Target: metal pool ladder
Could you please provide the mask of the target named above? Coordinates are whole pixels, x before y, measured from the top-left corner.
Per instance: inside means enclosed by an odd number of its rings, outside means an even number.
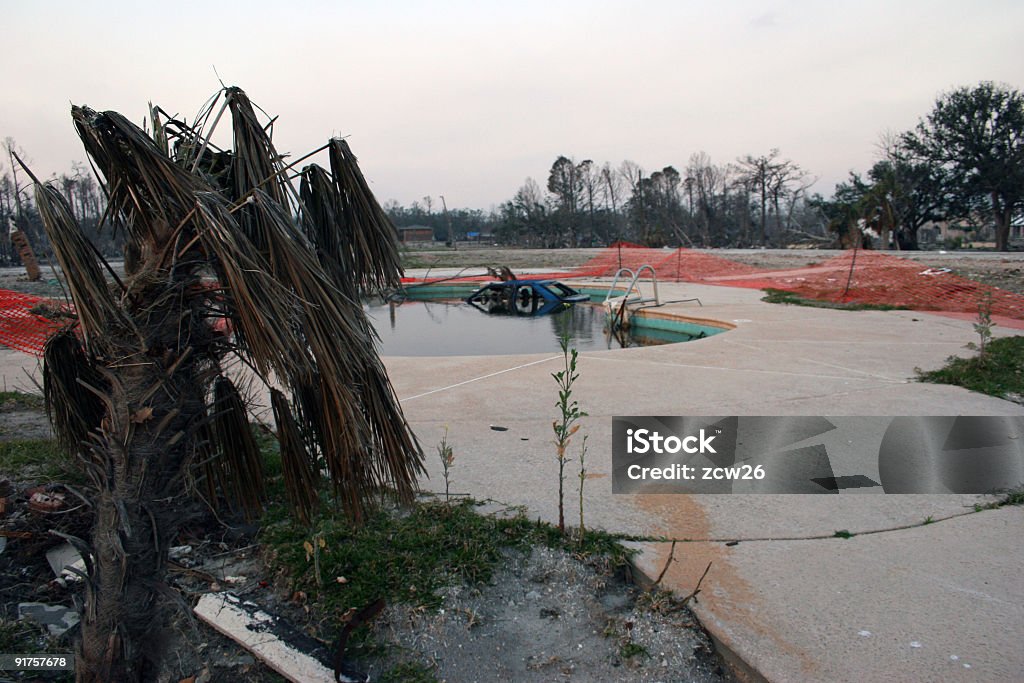
[[[644,264],[635,271],[625,267],[618,269],[604,301],[604,306],[608,309],[610,316],[610,325],[613,330],[619,329],[628,324],[628,305],[638,305],[653,302],[656,307],[661,305],[658,290],[657,275],[652,265]],[[638,285],[639,278],[645,270],[650,270],[653,289],[653,297],[644,297]],[[613,296],[617,284],[622,274],[632,276],[626,294],[621,296]]]

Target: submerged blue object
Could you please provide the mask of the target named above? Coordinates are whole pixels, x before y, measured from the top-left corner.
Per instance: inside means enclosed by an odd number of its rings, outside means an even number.
[[[466,302],[487,313],[494,314],[532,316],[547,315],[561,310],[576,303],[590,302],[589,297],[560,282],[553,280],[512,280],[488,283],[466,298]]]

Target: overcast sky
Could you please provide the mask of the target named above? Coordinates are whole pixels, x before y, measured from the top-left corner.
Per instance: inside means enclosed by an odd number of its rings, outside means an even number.
[[[692,153],[705,150],[717,164],[776,148],[820,179],[814,189],[827,195],[850,170],[864,171],[873,162],[880,133],[911,128],[943,91],[987,79],[1024,88],[1024,3],[1018,0],[897,2],[654,2],[569,1],[379,2],[109,2],[0,0],[4,50],[0,66],[0,137],[13,137],[42,175],[69,170],[72,161],[86,159],[68,116],[71,103],[118,111],[140,123],[149,100],[190,119],[219,86],[213,67],[226,84],[242,86],[256,103],[279,118],[274,131],[278,150],[299,155],[321,146],[330,135],[346,135],[379,199],[409,203],[426,195],[446,195],[449,206],[489,208],[509,198],[529,175],[543,184],[557,155],[617,164],[630,158],[649,172],[671,164],[682,171]]]

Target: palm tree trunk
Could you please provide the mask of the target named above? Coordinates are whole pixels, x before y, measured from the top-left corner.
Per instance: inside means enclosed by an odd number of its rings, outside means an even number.
[[[124,335],[115,340],[105,368],[99,369],[110,384],[106,413],[92,453],[101,486],[95,500],[95,520],[91,539],[92,559],[86,611],[82,616],[76,680],[84,682],[152,680],[159,653],[155,636],[163,620],[158,591],[165,577],[167,553],[181,525],[194,509],[185,492],[184,475],[188,462],[190,437],[206,413],[203,398],[203,368],[196,366],[187,347],[179,348],[177,339],[192,339],[199,329],[185,335],[177,323],[183,318],[180,297],[167,295],[181,289],[165,282],[147,291],[139,300],[162,302],[134,315],[143,338]]]

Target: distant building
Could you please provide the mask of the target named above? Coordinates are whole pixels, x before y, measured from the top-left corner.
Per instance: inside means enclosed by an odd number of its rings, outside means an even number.
[[[490,242],[493,238],[490,231],[470,231],[466,232],[466,241],[475,242]]]
[[[940,244],[955,242],[982,242],[994,240],[994,229],[988,216],[983,214],[979,214],[966,219],[931,221],[921,226],[918,234],[919,244]],[[1011,227],[1011,239],[1014,231]]]
[[[397,227],[400,243],[415,243],[432,242],[434,238],[433,228],[427,226],[416,225],[414,226]]]

